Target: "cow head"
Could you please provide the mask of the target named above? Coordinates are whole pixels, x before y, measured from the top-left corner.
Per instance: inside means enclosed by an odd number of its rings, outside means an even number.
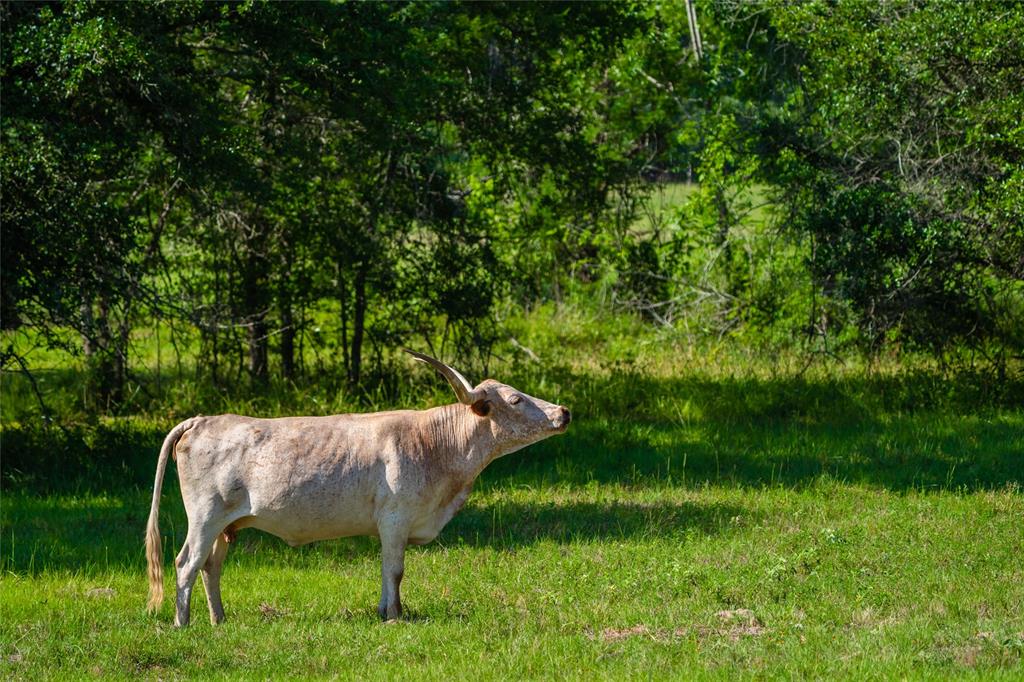
[[[545,438],[565,431],[571,419],[570,411],[566,408],[526,394],[504,383],[489,378],[474,388],[458,371],[431,357],[409,350],[405,350],[417,359],[433,367],[444,376],[455,392],[460,402],[468,407],[475,419],[485,420],[498,445],[498,455],[504,455]]]

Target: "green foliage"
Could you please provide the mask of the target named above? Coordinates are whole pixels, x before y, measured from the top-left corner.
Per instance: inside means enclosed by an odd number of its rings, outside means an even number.
[[[782,37],[804,53],[800,84],[804,92],[803,117],[793,137],[784,141],[778,164],[770,164],[788,211],[789,227],[809,235],[814,242],[811,267],[823,294],[848,303],[867,343],[877,346],[885,339],[939,349],[963,342],[979,347],[993,342],[1012,349],[1022,322],[1012,301],[1019,297],[1024,248],[1020,194],[1011,199],[1006,190],[1019,185],[1024,155],[1019,119],[1024,85],[1019,35],[1024,26],[1024,13],[1018,3],[936,3],[921,4],[815,3],[773,6],[773,19]]]
[[[92,408],[127,413],[149,369],[133,338],[156,321],[199,341],[185,345],[186,363],[214,385],[240,392],[306,380],[329,368],[357,393],[396,388],[395,347],[416,343],[484,370],[503,349],[510,309],[593,298],[608,312],[626,309],[692,343],[728,336],[765,351],[795,346],[836,358],[852,347],[874,353],[925,350],[945,362],[981,357],[1001,379],[1017,371],[1024,334],[1024,182],[1021,126],[1021,6],[1010,3],[709,3],[696,7],[704,57],[694,55],[686,6],[679,3],[500,4],[496,3],[114,4],[68,2],[3,6],[2,305],[3,329],[27,327],[50,346],[85,355]],[[32,368],[8,332],[0,363],[6,371]],[[655,208],[667,185],[680,201]]]
[[[967,346],[1007,372],[1020,345],[1022,263],[1020,171],[1024,168],[1019,121],[1022,55],[1018,39],[1024,15],[1015,3],[776,3],[717,3],[698,9],[706,56],[700,65],[686,51],[687,20],[680,7],[647,9],[654,35],[630,46],[618,66],[636,85],[624,91],[634,121],[650,136],[651,166],[698,179],[698,189],[665,231],[633,234],[631,241],[651,241],[651,246],[626,247],[618,261],[621,302],[673,327],[736,334],[746,338],[805,339],[807,348],[830,353],[847,342],[876,353],[885,348],[924,348],[941,358]],[[659,260],[633,257],[654,248]],[[651,291],[652,275],[662,284]]]
[[[267,383],[273,336],[284,379],[296,377],[310,313],[326,298],[339,306],[342,363],[352,385],[361,384],[364,346],[370,347],[380,376],[384,352],[416,333],[430,341],[456,327],[460,353],[475,346],[486,363],[489,343],[485,329],[496,295],[535,280],[550,262],[512,269],[513,248],[499,255],[500,231],[465,204],[474,188],[490,182],[489,211],[512,215],[517,195],[543,176],[542,191],[508,231],[537,234],[540,243],[561,253],[556,263],[572,262],[595,238],[597,221],[629,174],[609,171],[606,148],[589,144],[588,117],[572,96],[599,74],[606,50],[638,27],[626,10],[613,5],[517,8],[492,5],[313,4],[287,9],[272,4],[222,5],[195,3],[159,7],[72,3],[54,6],[5,6],[4,116],[4,312],[8,328],[24,322],[57,338],[62,327],[78,330],[114,405],[124,401],[132,326],[144,312],[185,322],[200,330],[202,362],[218,383],[244,366],[255,383]],[[83,266],[74,272],[60,256],[74,235]],[[561,227],[566,216],[587,223],[580,236]]]

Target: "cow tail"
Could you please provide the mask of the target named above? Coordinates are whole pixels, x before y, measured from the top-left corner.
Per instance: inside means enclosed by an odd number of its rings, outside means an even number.
[[[148,612],[155,612],[159,607],[164,597],[162,554],[162,543],[158,526],[159,506],[163,480],[169,455],[172,453],[177,442],[184,433],[195,424],[197,418],[191,418],[180,423],[171,430],[164,440],[157,463],[152,503],[146,531],[146,554],[148,566],[149,587]]]

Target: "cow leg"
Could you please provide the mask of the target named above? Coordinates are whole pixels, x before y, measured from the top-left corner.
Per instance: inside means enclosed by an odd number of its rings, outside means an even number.
[[[400,585],[404,572],[404,557],[408,534],[394,530],[386,530],[382,528],[379,533],[382,545],[382,594],[378,609],[378,614],[383,621],[399,618],[402,613],[400,597]]]
[[[181,551],[176,559],[177,587],[175,625],[183,628],[188,625],[190,620],[190,605],[192,590],[200,569],[205,563],[221,530],[217,525],[208,522],[201,525],[190,523],[186,539]]]
[[[223,533],[217,536],[212,549],[202,569],[202,576],[210,614],[211,623],[215,625],[221,623],[225,620],[225,616],[221,600],[220,583],[222,568],[228,549],[228,543]]]

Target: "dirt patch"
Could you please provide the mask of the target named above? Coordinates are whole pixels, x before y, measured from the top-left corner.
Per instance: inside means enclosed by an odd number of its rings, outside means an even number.
[[[586,632],[589,639],[600,639],[605,642],[615,642],[639,636],[648,637],[654,639],[661,639],[671,632],[659,629],[652,629],[645,625],[640,624],[626,628],[604,628],[597,636],[591,631]]]
[[[973,668],[983,665],[1006,665],[1019,660],[1024,648],[1024,632],[1004,636],[1000,636],[990,631],[979,631],[969,640],[959,645],[948,646],[940,649],[942,653],[956,661],[962,667]]]
[[[271,621],[286,616],[291,612],[286,609],[279,609],[263,601],[258,608],[264,620]]]
[[[906,608],[901,608],[890,614],[877,613],[871,606],[858,610],[853,613],[848,627],[858,629],[879,630],[891,626],[904,620],[907,616],[909,612]]]
[[[622,628],[609,627],[596,632],[590,628],[584,629],[584,634],[588,639],[611,643],[622,641],[637,637],[644,637],[655,641],[662,642],[694,635],[702,639],[712,637],[724,637],[736,642],[743,637],[758,637],[769,631],[759,621],[754,613],[749,609],[722,610],[715,614],[722,623],[718,626],[699,625],[674,628],[652,628],[643,624]]]
[[[723,627],[719,629],[720,633],[724,634],[734,641],[745,636],[759,636],[764,634],[767,630],[759,621],[751,609],[720,610],[716,615],[722,621]]]

